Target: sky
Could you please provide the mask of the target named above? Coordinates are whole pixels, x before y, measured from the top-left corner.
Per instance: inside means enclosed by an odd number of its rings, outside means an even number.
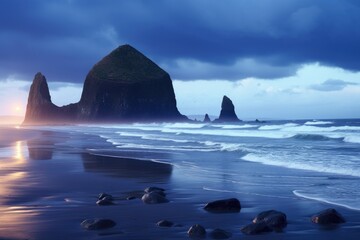
[[[29,88],[36,72],[42,72],[47,78],[53,102],[60,106],[79,101],[84,80],[91,67],[114,49],[123,44],[130,44],[155,62],[171,75],[174,86],[178,108],[185,115],[202,115],[207,113],[215,117],[219,115],[223,95],[231,97],[239,119],[305,119],[360,118],[360,1],[356,0],[184,0],[156,0],[152,1],[140,0],[94,0],[40,1],[0,0],[0,115],[24,115]]]

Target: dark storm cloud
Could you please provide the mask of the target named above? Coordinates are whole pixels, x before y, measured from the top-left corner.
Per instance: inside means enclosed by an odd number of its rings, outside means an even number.
[[[128,42],[158,63],[176,79],[236,79],[246,77],[272,78],[292,75],[301,64],[314,62],[356,71],[360,71],[360,29],[360,6],[357,0],[291,0],[261,0],[255,1],[239,0],[217,1],[213,0],[183,1],[142,1],[138,0],[120,1],[25,1],[9,0],[0,2],[0,79],[10,75],[17,75],[30,80],[37,71],[42,71],[50,81],[82,82],[92,65],[117,46]]]

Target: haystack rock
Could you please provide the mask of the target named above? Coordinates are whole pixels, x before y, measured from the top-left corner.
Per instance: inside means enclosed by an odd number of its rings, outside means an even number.
[[[233,104],[231,100],[226,96],[224,96],[222,101],[221,110],[219,118],[214,120],[214,122],[238,122],[242,120],[239,120],[235,112],[235,109]]]
[[[47,83],[45,77],[39,73],[36,75],[30,90],[26,114],[24,124],[78,122],[109,122],[158,121],[183,121],[188,119],[180,114],[176,106],[176,101],[173,87],[171,79],[168,73],[163,70],[148,58],[134,48],[129,45],[124,45],[117,48],[95,65],[88,74],[85,81],[80,102],[61,107],[54,105],[51,100]]]

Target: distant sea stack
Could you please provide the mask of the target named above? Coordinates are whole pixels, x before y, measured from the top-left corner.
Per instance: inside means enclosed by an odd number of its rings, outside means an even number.
[[[210,123],[211,122],[210,118],[208,114],[205,114],[203,122],[206,123]]]
[[[224,96],[222,102],[221,106],[221,110],[219,118],[218,118],[213,121],[218,123],[227,122],[238,122],[242,120],[239,120],[235,112],[235,109],[233,104],[231,100],[226,96]]]
[[[88,74],[85,81],[80,102],[61,107],[54,105],[51,100],[47,83],[45,77],[40,73],[36,74],[30,90],[24,124],[31,124],[85,122],[133,122],[138,121],[142,122],[147,121],[151,122],[156,121],[183,121],[188,119],[179,113],[176,104],[176,100],[171,79],[168,73],[163,70],[148,58],[134,48],[129,45],[124,45],[117,48],[95,65]]]

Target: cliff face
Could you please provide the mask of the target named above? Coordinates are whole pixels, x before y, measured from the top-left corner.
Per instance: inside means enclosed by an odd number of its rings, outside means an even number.
[[[226,96],[224,96],[222,102],[221,107],[221,111],[218,119],[215,120],[215,122],[238,122],[242,120],[239,120],[235,112],[235,109],[233,104],[231,100]]]
[[[183,121],[188,119],[180,114],[176,106],[176,101],[171,79],[168,73],[167,73],[153,62],[138,51],[129,45],[124,45],[116,49],[94,66],[88,74],[84,83],[83,91],[80,102],[61,107],[56,106],[52,103],[47,83],[45,77],[40,73],[36,74],[30,90],[26,114],[24,122],[26,124],[59,123],[108,121],[115,122],[150,121]]]

